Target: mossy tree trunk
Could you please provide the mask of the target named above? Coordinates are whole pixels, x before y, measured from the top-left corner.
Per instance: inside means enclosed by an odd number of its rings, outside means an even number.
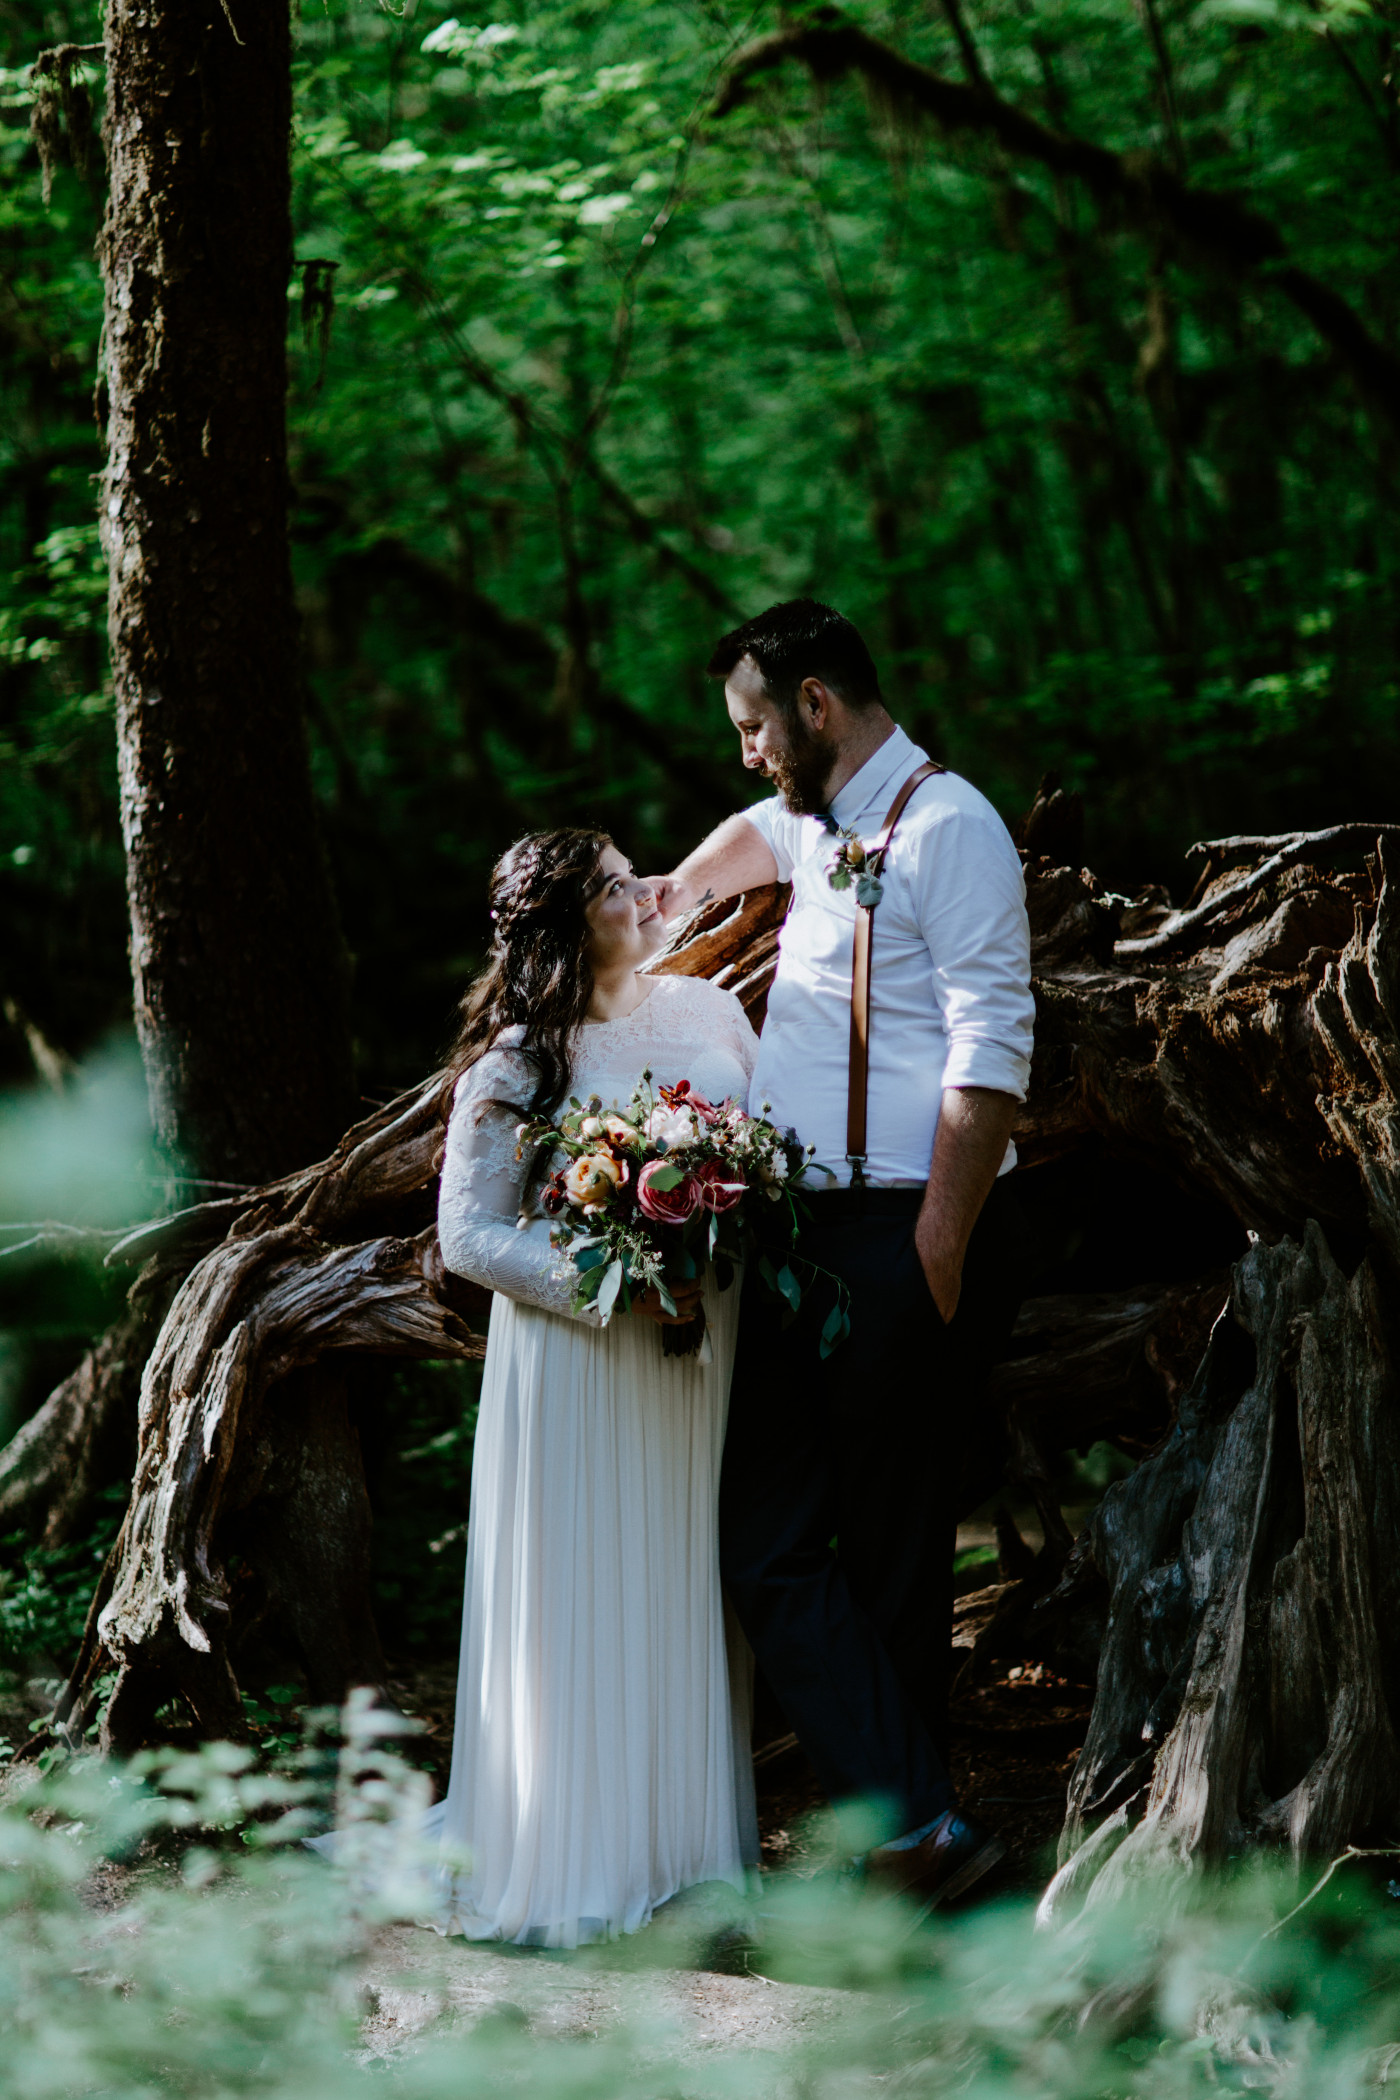
[[[290,27],[287,0],[110,0],[106,13],[108,203],[101,240],[108,461],[101,493],[135,1013],[156,1129],[177,1170],[216,1184],[256,1187],[334,1145],[354,1109],[347,962],[319,836],[300,701],[301,677],[288,541],[286,321],[290,269]],[[143,1277],[136,1310],[91,1352],[0,1460],[0,1512],[38,1523],[53,1542],[82,1528],[95,1489],[131,1466],[140,1370],[182,1267],[161,1261]]]
[[[353,1106],[345,957],[318,833],[305,741],[287,529],[287,287],[292,264],[290,205],[290,30],[286,0],[110,0],[106,15],[108,211],[102,236],[109,455],[102,493],[136,1016],[159,1135],[199,1176],[247,1185],[264,1182],[334,1144]]]

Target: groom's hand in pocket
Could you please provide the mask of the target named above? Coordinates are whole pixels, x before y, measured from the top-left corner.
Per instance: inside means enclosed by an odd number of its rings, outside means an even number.
[[[952,1322],[960,1297],[965,1247],[948,1243],[936,1214],[926,1204],[917,1222],[915,1230],[915,1246],[930,1293],[945,1324]]]
[[[964,1260],[975,1222],[1004,1162],[1017,1106],[1015,1098],[1000,1091],[974,1087],[944,1089],[928,1185],[915,1230],[915,1245],[931,1295],[945,1324],[953,1319],[960,1297]]]

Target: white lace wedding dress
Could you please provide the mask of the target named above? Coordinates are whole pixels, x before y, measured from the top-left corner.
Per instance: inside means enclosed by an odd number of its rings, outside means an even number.
[[[749,1735],[748,1649],[722,1607],[715,1512],[740,1290],[705,1284],[711,1360],[664,1357],[657,1323],[621,1313],[607,1326],[571,1312],[571,1268],[550,1243],[544,1219],[519,1226],[524,1165],[515,1158],[518,1111],[492,1104],[528,1102],[533,1081],[508,1037],[464,1075],[451,1117],[441,1184],[438,1233],[447,1266],[495,1290],[474,1455],[462,1642],[451,1777],[441,1823],[444,1844],[470,1856],[469,1871],[440,1870],[443,1928],[470,1936],[559,1948],[638,1929],[676,1892],[707,1880],[744,1886],[744,1864],[758,1858]],[[687,1078],[712,1100],[745,1093],[758,1042],[736,997],[705,981],[661,975],[632,1016],[580,1029],[570,1092],[623,1106],[646,1067],[659,1085]]]

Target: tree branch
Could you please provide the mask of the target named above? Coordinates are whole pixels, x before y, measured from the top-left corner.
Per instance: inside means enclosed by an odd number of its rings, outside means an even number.
[[[1115,152],[1049,126],[1000,96],[990,84],[973,87],[945,78],[867,34],[829,7],[804,22],[759,38],[735,55],[713,104],[712,115],[721,118],[743,103],[751,80],[793,59],[805,65],[816,80],[829,81],[855,71],[882,100],[904,114],[930,118],[948,132],[964,130],[992,134],[1008,152],[1037,161],[1058,175],[1081,181],[1101,200],[1156,237],[1167,234],[1193,252],[1241,275],[1264,269],[1332,349],[1375,410],[1400,429],[1400,360],[1371,334],[1360,317],[1339,294],[1290,260],[1278,226],[1231,195],[1189,185],[1151,154]]]
[[[1288,834],[1275,839],[1236,838],[1203,843],[1190,849],[1212,855],[1266,846],[1274,848],[1267,859],[1195,907],[1172,916],[1149,936],[1118,941],[1115,945],[1115,957],[1144,957],[1164,954],[1204,924],[1247,895],[1263,887],[1274,874],[1305,861],[1324,850],[1400,832],[1400,825],[1350,822],[1313,833]]]

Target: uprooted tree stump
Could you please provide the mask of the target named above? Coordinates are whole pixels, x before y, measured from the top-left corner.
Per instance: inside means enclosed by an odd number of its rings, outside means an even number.
[[[1027,1573],[1003,1589],[964,1667],[975,1677],[997,1653],[1067,1655],[1098,1674],[1090,1735],[1075,1768],[1051,1912],[1117,1884],[1144,1861],[1219,1857],[1251,1841],[1309,1853],[1370,1831],[1394,1794],[1400,1564],[1400,1361],[1388,1298],[1400,1252],[1400,978],[1395,845],[1382,826],[1212,844],[1188,907],[1105,897],[1093,876],[1056,862],[1065,798],[1045,796],[1023,830],[1039,1017],[1031,1094],[1019,1121],[1020,1182],[1044,1236],[1108,1159],[1137,1207],[1171,1214],[1171,1253],[1139,1275],[1079,1272],[1072,1287],[1028,1301],[992,1395],[1005,1432],[1000,1464],[1040,1511],[1044,1542]],[[384,1676],[368,1598],[368,1497],[338,1367],[355,1354],[481,1355],[487,1297],[443,1273],[432,1224],[442,1128],[438,1079],[352,1129],[330,1159],[269,1187],[204,1205],[131,1234],[109,1258],[138,1265],[146,1301],[169,1301],[142,1371],[132,1498],[57,1719],[76,1729],[102,1704],[104,1743],[138,1741],[163,1701],[180,1694],[208,1732],[240,1729],[229,1555],[235,1550],[298,1643],[317,1699]],[[774,888],[712,908],[682,930],[656,967],[725,981],[761,1019],[787,894]],[[0,1462],[0,1493],[57,1501],[63,1451],[82,1448],[82,1394],[71,1379]],[[1106,1438],[1140,1461],[1073,1540],[1055,1492],[1056,1454]],[[966,1490],[976,1502],[996,1483],[973,1466]],[[100,1348],[78,1381],[102,1391]]]

